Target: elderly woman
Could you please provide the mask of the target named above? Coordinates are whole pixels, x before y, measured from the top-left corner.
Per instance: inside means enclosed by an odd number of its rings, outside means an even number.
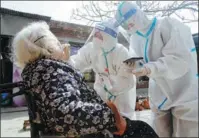
[[[83,137],[98,137],[103,138],[105,134],[100,132],[108,132],[117,138],[123,137],[146,136],[158,137],[151,127],[147,124],[141,121],[131,121],[122,117],[113,103],[109,102],[105,103],[101,99],[93,89],[89,88],[83,79],[82,74],[66,62],[69,58],[69,50],[67,45],[61,45],[55,36],[50,32],[49,27],[45,22],[37,22],[29,25],[20,31],[14,38],[12,48],[13,59],[16,64],[23,69],[22,76],[25,83],[25,87],[29,88],[33,93],[36,98],[36,107],[45,128],[44,133],[52,135],[63,135],[67,137],[74,137],[78,136]]]

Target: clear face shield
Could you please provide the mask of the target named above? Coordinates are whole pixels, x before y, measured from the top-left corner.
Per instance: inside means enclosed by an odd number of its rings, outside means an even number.
[[[118,27],[118,22],[115,20],[114,19],[113,26],[115,26],[117,28],[117,32],[112,29],[108,27],[106,27],[103,25],[96,25],[95,28],[94,27],[91,33],[85,43],[85,45],[86,45],[91,42],[93,42],[93,38],[94,39],[96,40],[97,38],[98,44],[102,44],[102,43],[104,40],[103,36],[105,35],[109,35],[110,37],[108,38],[112,38],[117,40],[118,39],[125,39],[127,42],[129,46],[130,42],[130,37],[128,33],[123,27],[119,26]],[[121,43],[121,44],[126,45],[126,44]],[[121,37],[118,37],[119,36]]]
[[[130,41],[130,35],[128,33],[123,27],[119,26],[118,29],[118,33],[119,35],[117,36],[121,36],[117,38],[120,39],[125,39],[125,40],[128,44],[129,47]],[[125,46],[127,44],[123,43],[123,41],[121,42],[120,43]]]
[[[105,26],[106,25],[100,24],[96,24],[88,38],[85,43],[85,45],[86,45],[91,42],[94,42],[95,44],[100,45],[100,44],[103,45],[103,44],[106,40],[106,38],[109,38],[110,40],[112,39],[116,39],[118,34],[118,32],[110,28]]]
[[[133,30],[133,29],[135,25],[132,21],[134,19],[131,20],[129,19],[133,17],[137,11],[136,9],[132,9],[128,11],[128,12],[123,15],[121,11],[121,10],[120,6],[118,10],[118,16],[120,16],[116,18],[118,18],[116,26],[122,26],[125,30],[129,31]]]

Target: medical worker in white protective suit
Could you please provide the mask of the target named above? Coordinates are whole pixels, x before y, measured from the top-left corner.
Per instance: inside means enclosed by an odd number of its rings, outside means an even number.
[[[143,76],[147,75],[150,79],[149,84],[150,106],[155,114],[154,121],[154,128],[160,137],[176,136],[177,137],[198,137],[198,88],[197,65],[196,51],[194,52],[195,47],[190,29],[185,25],[179,21],[168,17],[158,20],[155,18],[149,20],[143,11],[140,10],[137,5],[131,2],[122,2],[118,7],[115,17],[118,22],[118,25],[120,25],[131,34],[130,42],[131,49],[135,49],[136,55],[144,57],[145,62],[141,68],[137,68],[131,64],[133,74],[137,76]]]
[[[133,119],[135,110],[136,96],[136,76],[131,73],[127,73],[122,69],[123,61],[129,58],[128,50],[122,45],[117,43],[118,28],[114,28],[115,18],[96,24],[90,36],[84,46],[80,49],[76,55],[72,56],[70,60],[73,61],[73,66],[81,71],[83,71],[88,68],[93,69],[96,74],[96,80],[95,78],[94,88],[104,101],[110,100],[114,102],[122,115],[130,119]]]

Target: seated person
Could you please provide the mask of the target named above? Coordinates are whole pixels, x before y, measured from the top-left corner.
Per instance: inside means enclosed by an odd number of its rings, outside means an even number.
[[[67,137],[97,137],[102,138],[106,134],[101,133],[106,130],[112,134],[115,138],[132,137],[158,137],[152,128],[147,124],[141,121],[133,121],[123,118],[119,113],[115,105],[110,102],[105,103],[97,94],[95,90],[89,88],[83,79],[82,74],[68,63],[63,61],[68,61],[70,54],[67,45],[61,45],[60,43],[50,30],[48,25],[44,22],[35,22],[22,29],[15,37],[13,41],[12,48],[13,62],[17,64],[22,70],[22,78],[25,83],[25,87],[30,89],[30,90],[35,97],[36,108],[43,126],[45,128],[43,132],[45,134],[58,136],[59,135]]]

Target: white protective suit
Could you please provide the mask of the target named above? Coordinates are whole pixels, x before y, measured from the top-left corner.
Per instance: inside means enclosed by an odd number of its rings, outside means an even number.
[[[110,20],[96,24],[90,36],[84,46],[80,49],[76,55],[71,56],[71,60],[73,63],[74,67],[82,71],[89,68],[94,70],[96,75],[95,79],[94,88],[104,101],[110,100],[114,101],[120,112],[124,116],[130,119],[133,119],[135,110],[136,96],[136,77],[132,74],[127,73],[122,69],[123,65],[123,61],[129,58],[128,50],[122,45],[117,43],[118,28],[114,27],[115,20],[109,19]]]
[[[196,76],[197,72],[197,60],[196,51],[192,52],[195,47],[190,29],[186,25],[175,19],[167,17],[159,20],[155,18],[153,20],[149,20],[145,14],[145,13],[140,10],[137,5],[131,2],[123,2],[118,7],[117,12],[115,17],[119,24],[131,34],[130,43],[131,48],[134,49],[137,55],[144,57],[145,61],[144,68],[150,69],[151,73],[148,75],[150,79],[149,84],[150,105],[154,114],[154,128],[160,137],[167,137],[171,136],[178,137],[198,137],[198,77]]]

